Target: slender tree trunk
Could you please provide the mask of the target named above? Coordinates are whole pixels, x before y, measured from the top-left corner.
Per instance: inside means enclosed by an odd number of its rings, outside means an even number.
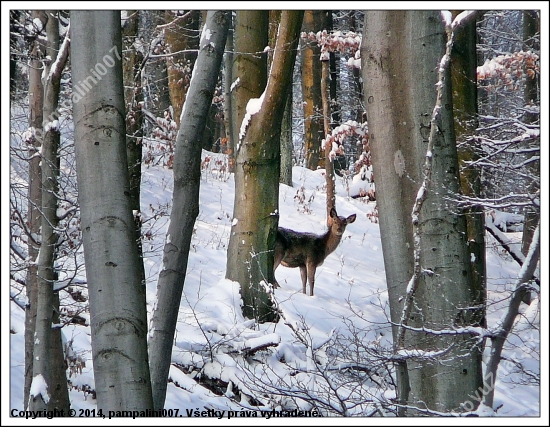
[[[230,27],[227,38],[225,50],[224,68],[225,72],[225,91],[224,114],[226,134],[226,152],[229,158],[229,170],[232,174],[234,171],[234,149],[236,144],[233,138],[235,134],[236,119],[233,115],[234,110],[232,106],[234,96],[232,88],[233,82],[233,51],[234,47],[233,38],[234,31],[231,17]]]
[[[508,307],[507,311],[501,321],[498,329],[491,338],[492,341],[490,355],[488,360],[484,379],[483,390],[488,390],[483,395],[483,402],[486,407],[493,408],[495,387],[498,368],[502,358],[501,357],[505,342],[513,327],[515,321],[519,314],[519,308],[526,295],[529,291],[527,284],[533,277],[540,258],[540,223],[536,225],[531,244],[515,284],[514,289]]]
[[[167,242],[164,248],[164,262],[157,286],[157,305],[152,318],[152,327],[149,345],[154,407],[158,410],[164,407],[174,337],[179,308],[185,280],[190,245],[195,222],[199,209],[200,168],[201,162],[201,140],[206,118],[211,104],[217,82],[232,11],[209,11],[206,20],[200,44],[196,68],[182,112],[182,123],[177,136],[174,163],[174,194]]]
[[[35,39],[31,55],[31,65],[29,69],[29,127],[34,133],[33,140],[28,142],[29,158],[28,209],[28,220],[30,234],[28,248],[29,266],[27,270],[26,283],[27,304],[25,314],[25,367],[24,406],[26,410],[29,402],[29,393],[32,380],[34,339],[36,320],[37,298],[37,266],[36,261],[40,243],[34,240],[34,236],[39,236],[41,222],[40,209],[42,196],[41,191],[41,174],[40,159],[38,155],[42,142],[43,102],[43,87],[41,79],[42,69],[42,60],[45,50],[40,38]],[[39,19],[45,28],[47,18],[44,11],[32,11],[31,15],[32,19]]]
[[[71,11],[71,23],[73,82],[78,82],[79,88],[73,87],[73,102],[77,172],[83,241],[90,307],[92,353],[98,408],[105,413],[111,410],[147,410],[153,407],[147,350],[147,319],[144,283],[140,274],[140,264],[131,205],[125,135],[125,114],[121,56],[122,52],[120,11]],[[93,88],[87,91],[82,87],[85,80]],[[85,94],[77,97],[79,91]]]
[[[323,122],[325,137],[331,133],[331,126],[330,122],[331,118],[330,97],[330,77],[329,60],[327,58],[321,61],[322,76],[321,77],[321,94],[323,110]],[[327,197],[326,204],[326,218],[327,224],[330,228],[330,212],[335,206],[335,181],[334,164],[331,158],[332,145],[326,142],[325,147],[325,177],[327,189],[326,190]]]
[[[264,90],[267,79],[267,55],[264,50],[268,43],[268,11],[248,11],[240,10],[236,13],[234,29],[234,43],[233,66],[232,74],[234,79],[233,86],[231,106],[233,110],[231,116],[234,121],[233,132],[231,136],[233,143],[236,157],[237,146],[240,138],[240,125],[245,117],[247,103],[252,98],[258,98]]]
[[[302,89],[304,116],[304,147],[305,151],[306,167],[312,170],[316,170],[320,163],[321,151],[321,142],[324,136],[323,131],[321,85],[320,48],[316,41],[303,40],[303,47],[301,51],[302,79]],[[308,10],[304,12],[303,25],[303,31],[307,33],[312,32],[316,32],[322,30],[322,11],[316,11]]]
[[[481,197],[481,174],[479,168],[464,166],[464,162],[477,160],[479,148],[474,137],[478,126],[477,82],[476,75],[477,62],[476,43],[476,19],[472,21],[462,28],[458,35],[453,46],[451,58],[451,76],[453,92],[452,96],[454,117],[454,126],[457,140],[468,141],[458,152],[461,169],[460,180],[462,194],[472,197]],[[470,255],[472,274],[472,301],[480,307],[484,307],[486,303],[486,266],[485,243],[485,219],[483,207],[475,206],[465,210],[468,234],[468,248]],[[478,312],[480,325],[486,327],[485,309]],[[453,17],[457,16],[460,11],[453,11]],[[481,358],[481,353],[477,352],[475,356]],[[479,365],[481,370],[481,359]]]
[[[280,182],[289,186],[293,185],[292,179],[293,157],[294,146],[292,136],[292,121],[293,93],[292,86],[290,86],[285,107],[285,110],[282,123],[280,145],[281,143],[281,163]]]
[[[143,57],[142,53],[133,47],[135,41],[138,36],[139,19],[140,13],[136,10],[128,10],[127,14],[128,18],[124,24],[123,31],[123,43],[124,49],[123,74],[124,92],[126,111],[126,148],[128,163],[128,169],[130,181],[130,200],[131,208],[134,213],[134,218],[139,257],[143,260],[143,253],[141,235],[140,200],[142,153],[143,125],[144,119],[141,104],[144,100],[141,82],[141,76]],[[140,268],[141,281],[145,282],[145,268],[141,261]]]
[[[540,22],[536,15],[536,11],[524,11],[523,16],[523,37],[526,48],[540,52],[540,46],[537,42],[537,35],[540,35]],[[540,211],[532,207],[525,208],[525,220],[522,239],[522,251],[524,255],[527,255],[535,228],[540,216]],[[526,76],[524,91],[525,105],[540,105],[540,101],[539,96],[540,74],[537,73],[533,78]],[[540,189],[540,161],[529,163],[529,169],[534,177],[539,177],[539,179],[533,179],[529,186],[529,193],[536,194]],[[524,119],[526,123],[533,124],[540,120],[539,114],[527,112]],[[529,302],[529,295],[525,300]]]
[[[199,44],[199,26],[201,13],[197,10],[186,11],[189,15],[187,19],[179,21],[165,30],[165,40],[167,48],[174,55],[167,58],[167,62],[168,82],[172,106],[174,110],[174,119],[179,127],[180,123],[180,117],[190,82]],[[171,11],[166,11],[166,21],[169,22],[174,20],[177,16]]]
[[[151,95],[147,99],[147,109],[151,111],[157,116],[164,117],[164,112],[170,109],[170,95],[168,85],[168,77],[166,59],[162,57],[148,60],[145,66],[146,74],[150,78],[146,81],[147,85],[143,88]],[[158,33],[157,26],[166,23],[165,16],[165,11],[159,10],[149,10],[141,12],[143,24],[142,32],[143,36],[146,40],[155,40],[154,35]],[[157,44],[153,53],[158,53],[161,51],[159,45]]]
[[[263,285],[274,281],[273,266],[273,252],[278,224],[278,196],[280,169],[280,139],[281,125],[287,96],[292,77],[299,32],[303,14],[299,11],[283,11],[275,52],[267,86],[260,98],[256,100],[260,105],[258,110],[254,110],[241,126],[242,134],[236,155],[234,219],[228,249],[227,278],[238,282],[241,286],[244,315],[260,322],[275,320],[276,316],[270,299]]]
[[[70,407],[60,329],[52,329],[54,320],[58,319],[59,303],[59,296],[54,294],[54,287],[58,277],[55,268],[59,235],[57,231],[58,225],[57,211],[58,199],[59,156],[58,151],[60,140],[59,121],[56,113],[59,97],[61,73],[68,56],[68,38],[65,39],[63,46],[60,50],[59,31],[59,23],[55,11],[48,11],[46,27],[47,40],[46,53],[51,59],[45,69],[43,84],[44,89],[43,110],[44,121],[41,154],[42,184],[42,195],[41,246],[37,261],[37,290],[37,319],[35,333],[33,356],[33,382],[44,381],[46,386],[45,394],[30,396],[29,410],[50,410],[55,409],[64,410],[67,414]],[[45,393],[43,387],[40,393]]]
[[[331,121],[331,128],[338,126],[341,122],[341,113],[339,105],[338,107],[337,95],[339,87],[339,74],[340,76],[339,67],[339,58],[340,54],[337,52],[329,52],[329,67],[330,73],[329,86]],[[331,33],[334,29],[333,24],[333,10],[328,10],[324,12],[324,29]]]
[[[287,185],[292,186],[292,159],[293,153],[292,130],[292,103],[293,92],[291,83],[289,89],[281,129],[280,147],[281,159],[280,182]],[[281,11],[272,9],[269,13],[269,46],[273,48],[276,44],[281,16]],[[268,60],[268,66],[272,67],[273,55],[274,51],[270,48]]]

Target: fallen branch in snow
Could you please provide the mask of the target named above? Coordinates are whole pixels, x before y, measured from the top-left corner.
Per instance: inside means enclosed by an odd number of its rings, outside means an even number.
[[[516,244],[512,241],[494,224],[493,219],[491,215],[486,215],[485,227],[510,255],[520,266],[524,264],[525,260],[525,257],[521,251],[516,248]],[[536,283],[540,288],[540,280],[535,271],[532,277]]]
[[[281,339],[279,334],[274,333],[263,336],[249,339],[245,340],[244,347],[239,351],[245,354],[245,356],[249,356],[254,355],[257,351],[265,350],[270,347],[275,347],[280,343]]]

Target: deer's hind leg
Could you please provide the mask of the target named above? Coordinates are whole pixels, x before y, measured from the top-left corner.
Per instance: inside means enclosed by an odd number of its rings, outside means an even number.
[[[310,288],[310,296],[314,296],[314,286],[315,280],[316,266],[314,265],[309,265],[307,269],[307,278],[309,282]],[[305,284],[304,286],[304,294],[305,292]]]

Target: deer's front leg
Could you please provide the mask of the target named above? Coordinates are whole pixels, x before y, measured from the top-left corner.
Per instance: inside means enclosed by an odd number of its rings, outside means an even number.
[[[306,266],[300,266],[300,270],[303,287],[303,293],[306,294],[307,273],[307,269]]]

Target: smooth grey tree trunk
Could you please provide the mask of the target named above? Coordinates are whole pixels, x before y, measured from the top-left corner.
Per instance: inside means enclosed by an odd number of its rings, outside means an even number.
[[[42,69],[41,59],[44,55],[45,46],[41,38],[36,38],[33,45],[31,64],[29,68],[29,128],[35,128],[35,137],[29,147],[28,206],[28,225],[31,236],[39,236],[41,220],[40,212],[41,200],[41,175],[40,158],[36,155],[39,151],[42,143],[43,99],[43,87],[41,79]],[[29,402],[29,393],[32,380],[34,339],[36,321],[37,299],[37,268],[36,261],[39,249],[39,242],[29,238],[28,250],[29,264],[26,276],[26,287],[27,303],[25,311],[25,372],[24,395],[24,406],[26,410]],[[39,18],[45,28],[46,18],[44,11],[31,11],[32,20]]]
[[[362,53],[364,89],[377,190],[377,203],[380,214],[380,224],[394,338],[397,339],[408,284],[415,272],[415,247],[419,254],[417,265],[422,266],[413,300],[411,313],[404,320],[410,327],[445,330],[476,325],[479,313],[472,306],[471,272],[466,237],[466,220],[449,200],[458,189],[458,162],[454,137],[450,74],[447,69],[440,101],[441,108],[437,122],[430,124],[436,101],[436,86],[440,61],[445,53],[446,36],[439,12],[423,11],[366,11]],[[404,340],[395,342],[399,350],[444,351],[446,363],[435,360],[412,359],[398,365],[399,400],[424,410],[446,411],[461,410],[460,404],[468,400],[481,383],[478,349],[471,335],[437,335],[405,329]],[[430,179],[417,223],[418,241],[414,241],[412,211],[417,194],[422,183],[429,138],[433,144]],[[437,127],[431,135],[431,125]]]
[[[55,11],[46,11],[46,18],[46,53],[52,60],[46,64],[42,82],[44,91],[43,104],[43,117],[41,158],[42,185],[41,198],[41,244],[37,262],[37,312],[33,354],[33,382],[41,379],[46,383],[47,391],[42,390],[40,395],[30,395],[29,409],[34,411],[58,409],[68,414],[69,400],[61,334],[61,329],[53,329],[53,324],[58,323],[59,303],[59,295],[53,291],[58,277],[55,268],[59,235],[57,230],[59,221],[57,216],[58,198],[59,156],[60,130],[55,124],[58,118],[56,112],[59,98],[61,74],[68,57],[68,40],[66,38],[60,50],[59,23]]]
[[[119,11],[71,11],[71,53],[77,177],[87,281],[89,289],[92,352],[98,408],[105,413],[110,410],[145,410],[153,408],[147,349],[147,319],[145,295],[145,284],[141,279],[139,258],[132,212],[125,139],[125,113],[121,57],[121,20]]]
[[[153,388],[154,407],[158,410],[164,407],[174,337],[187,266],[190,245],[195,221],[199,211],[200,168],[201,162],[201,139],[217,82],[230,21],[230,11],[209,11],[207,16],[200,43],[199,52],[186,100],[183,107],[181,125],[177,136],[174,163],[174,194],[167,239],[164,249],[163,268],[160,274],[157,289],[157,305],[152,318],[152,328],[149,341],[151,373]]]

